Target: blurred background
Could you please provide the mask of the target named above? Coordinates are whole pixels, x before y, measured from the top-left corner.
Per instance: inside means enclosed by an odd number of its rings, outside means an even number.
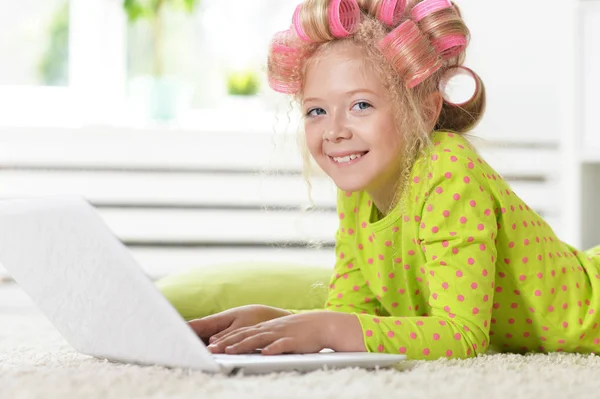
[[[300,170],[301,160],[296,143],[299,117],[286,98],[271,91],[266,83],[265,64],[269,40],[276,31],[288,28],[297,0],[0,0],[0,198],[64,194],[76,194],[86,197],[150,275],[157,277],[189,267],[234,261],[257,260],[333,265],[333,236],[336,228],[335,191],[330,182],[318,173],[311,177],[311,196]],[[587,248],[600,242],[600,137],[595,119],[600,81],[600,0],[523,0],[516,5],[474,0],[455,0],[473,34],[466,64],[480,74],[487,87],[488,112],[474,133],[479,150],[511,183],[516,192],[549,221],[561,238],[573,245]]]

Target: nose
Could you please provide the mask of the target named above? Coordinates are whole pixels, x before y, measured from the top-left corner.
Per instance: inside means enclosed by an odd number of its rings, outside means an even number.
[[[343,112],[335,112],[330,119],[330,123],[327,128],[323,134],[323,139],[333,142],[338,142],[342,140],[352,138],[352,132],[349,126],[348,120],[346,114]]]

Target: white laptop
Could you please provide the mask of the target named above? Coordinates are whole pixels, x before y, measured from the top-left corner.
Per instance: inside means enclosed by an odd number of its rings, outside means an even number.
[[[325,368],[355,367],[372,368],[392,366],[406,359],[405,355],[365,353],[338,353],[324,351],[316,354],[267,356],[259,354],[237,355],[220,355],[212,354],[136,263],[129,250],[112,232],[92,205],[80,197],[68,195],[6,200],[0,201],[0,262],[72,347],[80,353],[115,362],[199,370],[216,373],[231,373],[242,371],[246,374],[296,370],[307,371]]]

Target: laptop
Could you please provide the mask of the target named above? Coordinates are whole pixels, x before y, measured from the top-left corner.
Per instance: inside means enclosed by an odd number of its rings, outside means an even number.
[[[81,197],[72,195],[55,195],[33,198],[0,200],[0,262],[72,347],[80,353],[112,362],[195,370],[211,373],[234,373],[255,374],[286,371],[307,371],[350,367],[369,368],[380,368],[392,366],[406,359],[405,355],[366,353],[344,353],[327,350],[314,354],[265,356],[259,353],[242,355],[212,354],[136,262],[129,250],[111,231],[93,205]]]

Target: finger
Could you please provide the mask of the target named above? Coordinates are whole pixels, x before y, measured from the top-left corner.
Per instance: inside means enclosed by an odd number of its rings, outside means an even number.
[[[276,340],[262,349],[262,355],[276,355],[288,353],[301,353],[298,351],[297,342],[292,338],[288,337],[284,337]]]
[[[203,338],[207,338],[221,332],[231,326],[234,318],[226,314],[219,313],[214,315],[209,316],[199,319],[192,320],[187,323],[197,335]]]
[[[235,325],[233,323],[230,327],[217,334],[216,334],[212,337],[211,338],[211,344],[217,344],[222,341],[243,330],[250,328],[251,327],[238,327]]]
[[[209,345],[208,348],[212,353],[224,353],[226,347],[234,345],[252,335],[255,335],[257,332],[256,328],[252,327],[245,327],[233,331],[229,334],[221,339]]]
[[[260,333],[248,336],[244,339],[235,344],[225,347],[225,352],[228,354],[233,354],[252,353],[258,349],[263,348],[271,344],[279,338],[279,336],[271,331],[267,331],[265,332],[260,332]]]
[[[231,334],[233,332],[238,330],[243,327],[238,327],[234,324],[233,324],[224,330],[210,337],[209,341],[211,342],[209,343],[215,343]]]

